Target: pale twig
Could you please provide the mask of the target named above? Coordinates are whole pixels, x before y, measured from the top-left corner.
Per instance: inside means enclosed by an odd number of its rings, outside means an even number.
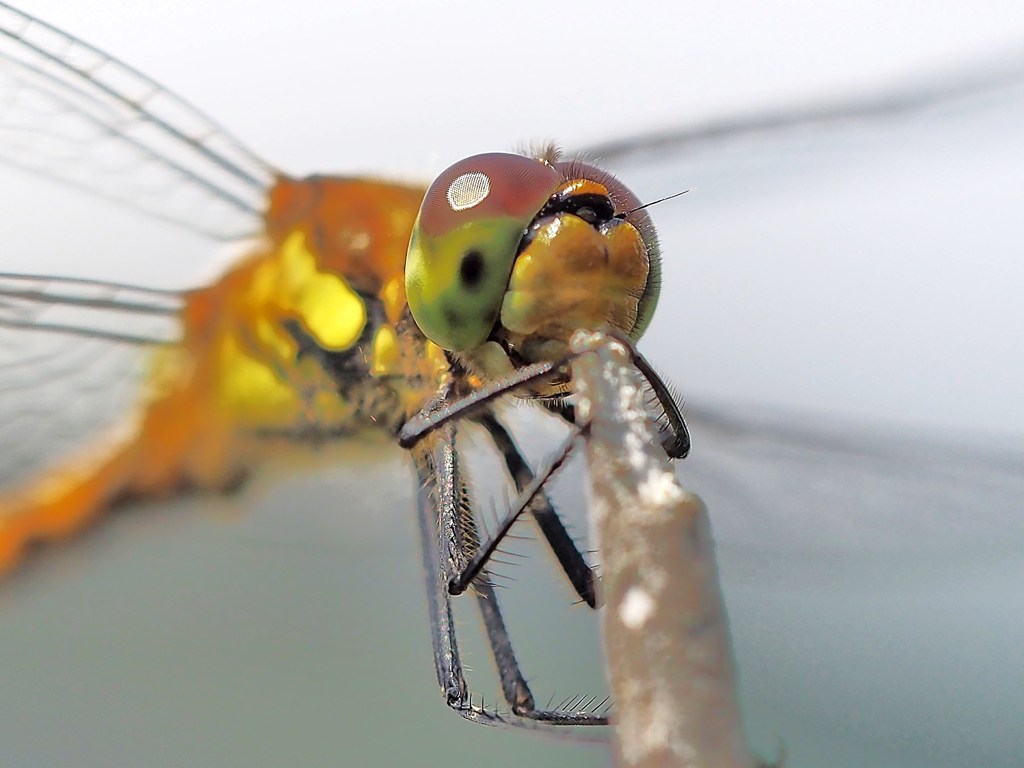
[[[666,457],[645,407],[645,393],[625,345],[603,334],[581,333],[573,339],[574,352],[583,352],[572,365],[578,394],[578,423],[590,425],[586,445],[590,490],[591,523],[602,562],[603,627],[606,658],[615,712],[617,758],[619,765],[633,767],[751,768],[756,764],[748,751],[741,731],[726,617],[718,583],[706,510],[700,500],[684,491]]]

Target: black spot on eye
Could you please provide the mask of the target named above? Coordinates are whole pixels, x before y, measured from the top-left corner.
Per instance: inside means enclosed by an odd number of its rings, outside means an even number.
[[[484,261],[483,256],[479,251],[474,249],[469,251],[464,255],[460,265],[460,279],[463,285],[468,288],[473,289],[477,288],[480,284],[484,275]]]

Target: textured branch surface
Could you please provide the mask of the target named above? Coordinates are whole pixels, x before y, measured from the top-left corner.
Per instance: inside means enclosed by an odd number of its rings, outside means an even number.
[[[603,625],[607,666],[616,712],[616,744],[619,765],[632,767],[681,766],[700,768],[750,768],[754,766],[741,733],[726,618],[718,583],[706,510],[699,499],[684,492],[661,447],[644,405],[645,393],[625,345],[602,334],[580,333],[574,340],[575,351],[590,350],[573,364],[579,395],[579,422],[591,425],[586,447],[591,497],[591,521],[600,555],[604,606]]]

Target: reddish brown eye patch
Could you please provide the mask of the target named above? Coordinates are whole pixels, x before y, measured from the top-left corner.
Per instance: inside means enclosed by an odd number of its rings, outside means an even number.
[[[505,217],[530,221],[562,180],[558,171],[550,166],[528,157],[505,153],[488,153],[467,158],[456,163],[443,172],[430,186],[424,198],[420,213],[420,227],[426,235],[439,236],[451,231],[469,221]]]

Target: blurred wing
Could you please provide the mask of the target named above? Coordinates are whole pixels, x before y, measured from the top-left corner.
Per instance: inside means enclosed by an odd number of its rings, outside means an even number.
[[[945,563],[1012,556],[1024,551],[1024,452],[1019,445],[955,443],[885,430],[871,431],[853,425],[810,420],[807,416],[698,409],[689,412],[695,450],[679,469],[685,485],[702,496],[709,507],[719,544],[742,550],[749,565],[781,558],[853,558],[865,562],[904,561],[903,554]]]
[[[655,153],[692,152],[706,144],[716,144],[766,133],[789,132],[869,121],[912,118],[915,113],[961,99],[1020,85],[1024,80],[1024,57],[1018,49],[990,60],[895,86],[886,91],[861,95],[849,94],[832,100],[790,105],[774,110],[723,117],[715,120],[606,141],[582,149],[580,153],[614,164],[639,156],[650,156]]]
[[[137,395],[136,385],[146,361],[146,350],[177,339],[181,296],[175,292],[142,288],[110,282],[0,274],[0,443],[5,447],[0,455],[0,485],[4,485],[74,449],[86,435],[94,435],[126,415]]]
[[[78,39],[0,3],[0,162],[61,182],[223,241],[259,233],[265,194],[275,171],[193,106],[135,70]]]
[[[276,172],[194,107],[139,72],[82,41],[0,3],[0,162],[34,176],[50,179],[211,239],[232,240],[261,233],[266,191]],[[151,347],[177,339],[180,293],[107,281],[4,273],[0,275],[0,467],[0,486],[59,458],[88,438],[124,418],[138,396],[137,385]],[[138,245],[111,226],[109,242],[81,244],[73,222],[56,223],[66,227],[74,265],[95,273],[97,263],[121,251],[140,274],[184,275],[180,250],[171,258],[148,251],[138,259]],[[8,253],[5,262],[33,263],[39,260],[32,239],[17,247],[30,253]],[[49,210],[49,204],[39,199],[37,210]],[[25,183],[25,195],[36,187]]]
[[[85,191],[93,198],[104,199],[209,238],[228,242],[260,233],[267,189],[275,171],[193,106],[115,58],[18,10],[0,3],[0,163]],[[147,350],[177,339],[181,294],[106,281],[78,280],[54,276],[0,273],[0,443],[0,486],[56,461],[125,417],[138,395],[137,385],[147,363]],[[181,281],[183,252],[164,246],[163,256],[143,244],[138,246],[115,224],[108,242],[84,242],[73,221],[66,225],[74,268],[98,274],[98,263],[121,251],[140,274],[175,274],[161,279]],[[35,263],[41,257],[31,237],[17,247],[30,253],[8,253],[5,263]],[[30,215],[42,218],[49,202],[40,199]]]

